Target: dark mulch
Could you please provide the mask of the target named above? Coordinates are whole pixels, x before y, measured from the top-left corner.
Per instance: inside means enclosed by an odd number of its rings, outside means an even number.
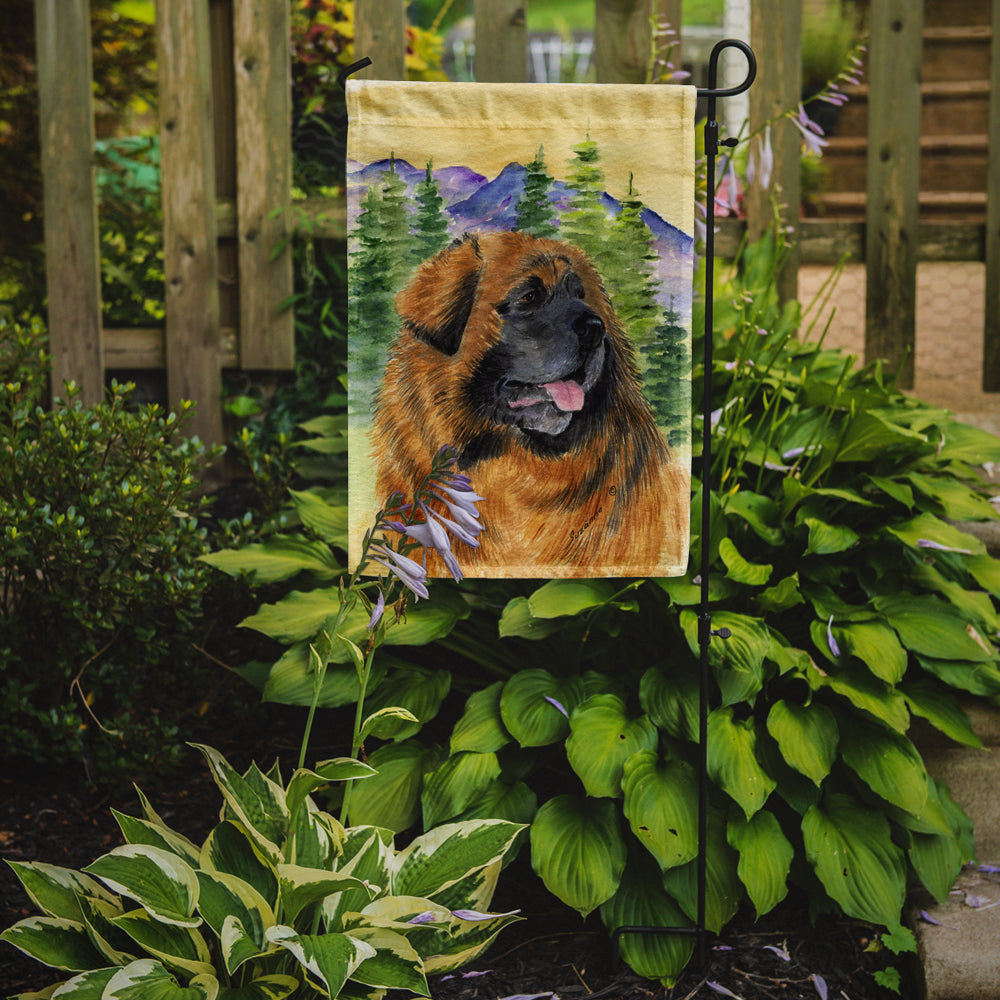
[[[720,938],[706,941],[707,965],[703,972],[689,968],[672,991],[636,976],[615,958],[611,944],[594,917],[584,923],[545,892],[522,856],[503,874],[494,907],[501,910],[520,908],[527,919],[503,932],[493,947],[470,967],[450,978],[432,977],[431,986],[435,1000],[492,1000],[519,995],[624,1000],[680,1000],[726,996],[725,990],[745,1000],[785,1000],[822,997],[824,984],[830,1000],[885,1000],[892,995],[875,985],[872,974],[892,963],[903,972],[902,997],[918,993],[902,962],[883,952],[865,951],[872,940],[872,929],[856,922],[826,918],[812,928],[802,903],[790,901],[757,925],[742,913]],[[138,815],[135,795],[124,791],[109,797],[72,782],[72,776],[7,776],[0,779],[0,859],[37,860],[78,869],[122,841],[110,807]],[[167,823],[197,840],[205,835],[214,823],[220,800],[204,766],[192,750],[192,766],[149,794],[155,807]],[[3,995],[43,987],[61,978],[5,944],[0,944],[0,986]],[[8,867],[0,865],[0,928],[32,914],[31,906]],[[220,739],[220,747],[236,764],[247,761],[243,744]],[[274,742],[291,749],[292,728],[279,716]]]

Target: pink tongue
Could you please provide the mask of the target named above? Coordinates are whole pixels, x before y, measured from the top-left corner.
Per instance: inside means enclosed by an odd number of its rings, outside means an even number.
[[[550,382],[540,386],[548,392],[557,408],[563,411],[577,411],[581,409],[584,403],[584,393],[582,389],[574,380]]]

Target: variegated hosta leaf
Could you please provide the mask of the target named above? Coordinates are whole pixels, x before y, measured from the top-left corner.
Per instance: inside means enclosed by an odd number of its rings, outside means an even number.
[[[848,916],[883,925],[892,925],[899,922],[905,891],[905,866],[901,849],[893,843],[888,822],[882,813],[867,807],[846,794],[832,794],[823,802],[810,808],[803,819],[802,827],[806,856],[826,890]]]
[[[500,708],[500,696],[504,685],[502,681],[498,681],[468,697],[463,715],[454,726],[450,743],[450,749],[452,754],[462,751],[495,752],[510,742],[511,738],[503,724]]]
[[[382,892],[388,890],[392,849],[391,832],[372,827],[353,827],[348,830],[337,868],[341,874],[350,875],[360,880],[367,888],[347,889],[324,899],[321,906],[326,930],[343,930],[342,919],[344,913],[361,911],[371,901],[371,892]]]
[[[113,923],[115,918],[122,915],[124,911],[120,902],[110,903],[103,899],[88,896],[80,898],[84,921],[93,944],[107,960],[103,963],[122,967],[140,956],[136,944]]]
[[[288,841],[285,846],[286,861],[309,868],[330,869],[336,867],[336,860],[341,850],[345,834],[342,825],[332,816],[317,809],[311,799],[307,799],[303,807],[298,809],[294,815]]]
[[[216,826],[202,846],[200,864],[201,870],[222,872],[234,876],[251,885],[273,907],[277,906],[278,890],[277,876],[273,866],[250,836],[243,825],[232,821],[224,821]]]
[[[732,707],[713,709],[708,720],[708,733],[707,762],[709,777],[739,804],[748,818],[761,808],[777,784],[758,763],[756,752],[756,735],[753,718],[742,721],[734,720]]]
[[[760,810],[749,820],[738,816],[729,822],[727,830],[728,843],[740,853],[737,872],[759,917],[768,912],[788,894],[787,879],[795,850],[783,833],[775,816],[766,810]]]
[[[129,816],[113,809],[111,810],[127,842],[131,844],[143,844],[160,848],[176,855],[193,867],[197,866],[200,852],[198,847],[187,838],[164,826],[150,821]]]
[[[204,745],[194,744],[203,754],[208,762],[215,781],[228,807],[239,821],[245,826],[268,859],[275,863],[280,859],[279,845],[286,835],[289,817],[283,788],[253,768],[246,776],[242,776],[231,767],[222,755],[212,748]]]
[[[223,988],[219,995],[218,1000],[283,1000],[293,995],[300,985],[300,980],[291,976],[279,974],[272,974],[259,977],[250,982],[238,987]]]
[[[815,701],[806,706],[777,699],[769,712],[766,725],[769,733],[778,743],[783,758],[792,767],[809,778],[818,786],[830,772],[835,758],[839,737],[839,731],[833,712],[826,706]]]
[[[285,919],[293,921],[305,907],[336,893],[349,889],[360,889],[368,893],[370,899],[375,893],[366,886],[363,881],[353,876],[334,871],[325,871],[293,865],[279,864],[277,868],[279,879],[282,909]]]
[[[658,741],[658,731],[649,717],[644,715],[630,720],[625,712],[625,703],[615,695],[593,695],[574,710],[570,720],[571,733],[566,742],[566,754],[571,767],[581,780],[588,796],[618,798],[622,793],[621,788],[623,768],[627,759],[639,750],[654,750]]]
[[[198,908],[202,916],[221,940],[227,920],[237,920],[242,937],[249,938],[255,955],[267,949],[264,934],[267,927],[274,925],[276,918],[271,907],[255,888],[236,877],[224,873],[199,871],[200,894]],[[250,956],[243,953],[247,950],[240,944],[240,960],[231,965],[232,948],[225,949],[228,973],[233,974],[238,966]],[[235,929],[231,929],[229,938],[233,939]]]
[[[612,933],[620,927],[690,927],[692,923],[674,900],[663,889],[655,863],[638,855],[630,859],[617,892],[600,907],[600,915],[607,930]],[[619,936],[619,950],[622,957],[637,974],[672,986],[692,955],[695,937],[690,934],[626,934]]]
[[[394,858],[391,884],[393,893],[433,898],[438,894],[467,876],[499,861],[510,848],[522,826],[501,820],[482,820],[447,824],[430,831],[418,837]]]
[[[484,867],[480,868],[435,894],[435,901],[452,910],[467,908],[483,911],[489,910],[498,882],[500,873],[507,858],[503,857]],[[515,841],[524,830],[523,826]]]
[[[106,964],[102,956],[95,949],[83,924],[79,922],[57,917],[34,916],[20,921],[0,933],[0,941],[7,942],[45,965],[69,971],[80,971],[97,968]]]
[[[481,797],[486,788],[500,775],[501,769],[495,753],[462,752],[452,755],[435,770],[426,776],[421,798],[424,826],[429,828],[453,819]]]
[[[187,987],[180,986],[174,976],[158,962],[150,959],[141,959],[116,972],[105,988],[101,1000],[216,1000],[219,993],[219,984],[213,975],[200,975],[191,980]]]
[[[96,879],[75,870],[38,862],[8,861],[9,865],[34,904],[46,915],[79,921],[83,916],[79,900],[80,896],[89,896],[113,903],[117,900]]]
[[[148,953],[161,960],[169,967],[182,970],[189,975],[209,974],[213,972],[209,950],[203,936],[194,929],[160,922],[152,917],[144,910],[138,909],[114,918],[111,922],[123,931]]]
[[[20,994],[10,1000],[40,1000],[44,997],[53,997],[59,1000],[101,1000],[106,986],[119,970],[119,966],[92,970],[73,977],[60,985],[52,992],[52,987],[42,993]]]
[[[421,996],[430,996],[421,957],[403,935],[390,929],[361,925],[350,932],[351,937],[365,942],[375,949],[375,955],[363,961],[351,975],[351,979],[368,986],[390,989],[404,989]]]
[[[427,955],[421,952],[424,958],[424,969],[427,974],[439,974],[455,970],[478,958],[490,945],[503,928],[522,918],[515,912],[500,914],[479,914],[476,919],[464,919],[457,915],[468,911],[452,911],[454,919],[450,932],[439,932],[439,940]],[[414,941],[415,947],[420,950],[419,939]]]
[[[619,885],[626,861],[626,850],[619,826],[618,811],[614,803],[605,799],[581,799],[568,794],[551,798],[541,806],[532,825],[530,834],[532,866],[552,893],[585,916],[614,894]]]
[[[313,770],[303,768],[296,770],[289,782],[285,795],[286,806],[289,814],[294,815],[306,798],[318,789],[333,781],[351,780],[371,777],[377,773],[373,767],[353,758],[336,758],[319,763]]]
[[[298,935],[290,926],[276,925],[266,932],[269,941],[289,951],[296,959],[312,980],[322,985],[332,997],[337,996],[347,980],[364,961],[375,956],[375,949],[365,942],[342,933],[331,933],[319,935]]]
[[[85,871],[98,877],[112,890],[138,902],[151,916],[164,923],[185,927],[196,927],[202,921],[195,913],[199,891],[198,880],[192,867],[172,852],[142,844],[126,844],[113,850],[86,867]]]
[[[697,782],[690,765],[675,760],[661,761],[653,750],[638,752],[626,761],[623,774],[624,812],[636,837],[657,861],[662,870],[686,863],[696,856],[698,851]]]

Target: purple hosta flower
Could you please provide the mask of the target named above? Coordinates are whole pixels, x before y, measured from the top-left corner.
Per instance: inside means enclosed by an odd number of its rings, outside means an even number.
[[[809,117],[801,103],[798,108],[798,113],[791,117],[792,122],[799,130],[809,153],[822,156],[822,149],[829,143],[822,137],[824,134],[822,128]]]
[[[983,873],[990,874],[1000,874],[1000,866],[988,864],[979,865],[977,870]]]
[[[919,538],[917,541],[917,547],[956,553],[961,554],[972,555],[972,550],[950,546],[928,539]]]
[[[772,945],[765,945],[763,950],[768,950],[772,952],[785,962],[790,962],[790,954],[785,948]]]
[[[833,617],[832,613],[828,621],[827,634],[828,644],[831,652],[834,657],[839,658],[841,655],[841,650],[833,635],[832,628]]]
[[[563,715],[568,718],[569,714],[566,709],[558,700],[551,696],[545,695],[543,699],[552,705]]]
[[[398,578],[415,596],[427,598],[429,594],[426,585],[426,569],[415,561],[383,544],[375,544],[370,547],[369,551],[371,558],[394,573]]]
[[[473,922],[485,921],[500,917],[514,916],[520,914],[520,909],[503,913],[488,913],[465,909],[451,910],[452,915],[462,920]]]
[[[828,996],[828,987],[823,977],[817,974],[813,974],[810,978],[812,979],[814,987],[821,1000],[827,1000]]]
[[[435,483],[432,493],[447,506],[453,518],[469,532],[476,535],[483,529],[479,521],[480,516],[475,504],[485,498],[472,491],[467,477],[460,477],[456,476],[452,478],[450,486],[442,482]],[[456,481],[461,480],[461,485]]]
[[[367,628],[369,632],[373,631],[381,619],[384,612],[385,603],[384,598],[384,594],[379,590],[377,600],[372,612]]]
[[[714,981],[706,981],[705,985],[714,992],[732,998],[735,1000],[742,1000],[742,998],[724,986]]]
[[[747,169],[747,180],[749,184],[758,183],[763,190],[769,188],[774,165],[774,156],[771,141],[771,126],[767,125],[762,136],[756,137],[757,141],[751,145]]]
[[[435,922],[437,918],[436,914],[432,911],[425,911],[409,919],[406,924],[419,925],[427,923]]]

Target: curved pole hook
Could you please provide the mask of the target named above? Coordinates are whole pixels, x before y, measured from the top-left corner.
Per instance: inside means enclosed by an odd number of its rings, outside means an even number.
[[[749,89],[755,79],[757,71],[756,57],[750,45],[740,39],[723,39],[715,44],[709,57],[709,88],[701,88],[697,90],[698,96],[711,98],[734,96],[742,93]],[[748,66],[747,76],[742,83],[734,87],[717,89],[718,64],[719,58],[726,48],[736,48],[743,52],[747,60]]]
[[[348,77],[372,64],[372,59],[366,56],[361,59],[346,66],[338,73],[337,82],[342,90],[346,89],[346,81]]]

